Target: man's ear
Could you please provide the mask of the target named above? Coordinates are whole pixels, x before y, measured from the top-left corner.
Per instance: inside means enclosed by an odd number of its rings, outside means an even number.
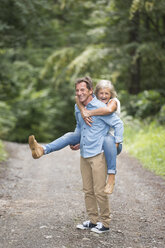
[[[93,89],[90,90],[90,95],[94,94],[93,93]]]

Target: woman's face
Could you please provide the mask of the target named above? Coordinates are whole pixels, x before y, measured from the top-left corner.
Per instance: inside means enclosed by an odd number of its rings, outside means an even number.
[[[98,99],[106,104],[107,104],[110,99],[111,95],[110,89],[108,88],[101,88],[98,92],[97,97]]]

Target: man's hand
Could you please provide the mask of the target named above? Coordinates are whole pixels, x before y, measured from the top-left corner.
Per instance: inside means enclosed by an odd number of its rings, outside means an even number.
[[[73,150],[79,150],[80,148],[80,144],[75,144],[77,145],[72,146],[74,145],[70,145],[70,148]]]

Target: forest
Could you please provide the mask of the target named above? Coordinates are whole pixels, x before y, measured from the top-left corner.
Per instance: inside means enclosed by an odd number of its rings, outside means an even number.
[[[34,134],[39,142],[49,142],[69,131],[73,131],[75,127],[74,105],[75,101],[74,83],[77,78],[88,75],[93,79],[94,85],[101,79],[111,80],[115,87],[122,107],[121,118],[125,125],[125,136],[124,141],[126,149],[158,174],[165,176],[165,156],[163,151],[165,144],[163,137],[165,137],[165,1],[147,0],[76,0],[0,0],[0,131],[0,139],[15,142],[26,143],[29,135]]]

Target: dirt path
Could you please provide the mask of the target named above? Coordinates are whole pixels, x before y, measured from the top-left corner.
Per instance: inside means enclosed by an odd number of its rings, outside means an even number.
[[[45,156],[38,160],[33,160],[27,145],[22,145],[14,143],[6,143],[10,156],[7,163],[0,165],[0,248],[64,248],[81,247],[100,248],[104,247],[121,248],[165,248],[165,185],[162,179],[143,169],[135,159],[129,157],[126,153],[122,153],[118,158],[118,170],[114,195],[110,195],[111,213],[111,229],[109,233],[99,235],[89,231],[75,230],[76,224],[81,222],[86,219],[81,178],[79,168],[79,152],[74,152],[67,148],[53,154]]]

